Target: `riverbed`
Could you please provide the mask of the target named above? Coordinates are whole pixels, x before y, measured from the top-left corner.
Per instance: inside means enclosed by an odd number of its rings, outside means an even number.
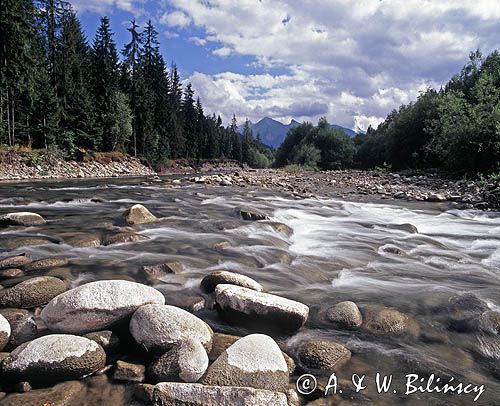
[[[415,373],[426,377],[432,374],[485,386],[485,392],[476,404],[493,404],[500,394],[500,337],[488,323],[457,325],[456,318],[469,301],[482,301],[490,311],[500,311],[500,213],[445,208],[436,203],[395,201],[389,204],[379,200],[359,202],[327,198],[295,198],[280,192],[253,187],[240,188],[167,181],[154,183],[136,178],[23,183],[0,186],[0,212],[31,211],[43,216],[48,224],[27,228],[3,229],[0,233],[0,256],[29,251],[34,259],[59,256],[70,259],[69,265],[59,272],[69,277],[73,287],[95,280],[124,279],[145,283],[139,268],[167,261],[182,263],[183,272],[164,276],[151,284],[174,302],[195,297],[205,297],[206,308],[197,312],[215,331],[238,335],[249,334],[253,328],[227,324],[210,305],[210,297],[199,289],[202,277],[214,270],[227,270],[247,275],[262,284],[267,292],[302,302],[310,307],[310,317],[305,326],[293,335],[274,335],[282,349],[293,357],[300,342],[311,337],[334,340],[345,345],[352,353],[352,358],[337,374],[348,382],[353,374],[366,375],[368,381],[379,373],[392,376],[402,385],[406,374]],[[323,311],[337,302],[354,301],[361,308],[377,304],[395,309],[414,320],[415,330],[407,334],[377,336],[363,330],[345,330],[328,327],[322,320]],[[468,404],[474,396],[428,393],[419,393],[407,396],[401,393],[378,394],[373,384],[361,393],[344,395],[345,402],[371,402],[375,404]],[[78,248],[67,243],[78,236],[97,235],[103,239],[116,231],[133,231],[148,238],[138,242]],[[144,205],[162,221],[127,228],[118,222],[124,210],[137,203]],[[9,242],[28,236],[46,237],[51,243],[8,250]],[[244,221],[237,214],[242,207],[263,212],[270,218],[265,221]],[[275,228],[276,223],[286,224],[292,233]],[[301,374],[297,370],[290,383]]]

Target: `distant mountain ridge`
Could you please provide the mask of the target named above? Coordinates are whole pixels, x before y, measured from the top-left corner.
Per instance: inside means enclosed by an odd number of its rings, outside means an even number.
[[[268,117],[266,117],[255,123],[250,122],[252,132],[255,138],[259,134],[262,142],[266,145],[277,148],[281,145],[290,129],[299,126],[301,123],[293,119],[289,124],[284,124],[278,121]],[[348,136],[353,137],[357,134],[352,130],[335,124],[331,124],[331,128],[343,130]],[[243,133],[243,124],[238,127],[239,133]]]

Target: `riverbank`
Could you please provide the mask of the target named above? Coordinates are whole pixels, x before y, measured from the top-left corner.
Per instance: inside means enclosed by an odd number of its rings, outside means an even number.
[[[231,174],[190,177],[191,182],[213,185],[247,187],[252,186],[275,190],[287,193],[299,198],[320,197],[346,198],[360,200],[371,199],[439,202],[448,203],[453,207],[464,209],[496,210],[500,208],[500,182],[483,182],[467,180],[450,180],[431,175],[406,176],[396,173],[385,173],[370,171],[347,170],[343,171],[309,172],[290,173],[282,170],[243,170]]]

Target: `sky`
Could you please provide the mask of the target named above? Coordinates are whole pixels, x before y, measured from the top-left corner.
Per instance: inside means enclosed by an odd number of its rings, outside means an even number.
[[[497,1],[487,0],[196,0],[71,0],[91,43],[101,15],[110,17],[119,49],[129,40],[127,29],[133,16],[141,25],[151,18],[159,34],[161,50],[168,64],[175,62],[183,79],[191,82],[207,113],[220,114],[226,124],[235,113],[240,123],[247,118],[254,122],[264,117],[270,117],[287,124],[292,119],[315,122],[324,115],[330,122],[357,130],[366,130],[369,124],[376,126],[394,109],[415,99],[419,93],[429,87],[439,88],[467,62],[469,53],[478,48],[485,54],[500,47],[500,8]]]

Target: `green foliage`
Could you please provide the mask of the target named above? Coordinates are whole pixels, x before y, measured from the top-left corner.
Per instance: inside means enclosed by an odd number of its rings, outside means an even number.
[[[317,127],[313,127],[310,123],[305,123],[290,130],[276,154],[276,160],[275,164],[278,166],[284,166],[292,164],[303,165],[313,168],[318,167],[322,169],[337,169],[351,167],[356,150],[353,140],[340,130],[331,128],[325,118],[321,118]]]

